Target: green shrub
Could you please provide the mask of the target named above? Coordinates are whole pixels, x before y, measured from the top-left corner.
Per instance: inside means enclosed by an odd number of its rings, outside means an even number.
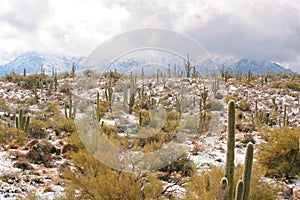
[[[243,111],[250,111],[251,103],[252,102],[246,102],[248,101],[241,100],[238,105],[238,108]]]
[[[60,87],[59,92],[67,94],[70,94],[71,89],[70,88],[69,84],[64,84]]]
[[[47,125],[44,121],[40,120],[39,120],[32,118],[30,121],[28,131],[28,137],[33,138],[39,139],[44,138],[46,137],[46,133],[45,128],[46,130]]]
[[[223,103],[217,100],[212,100],[211,103],[211,110],[214,111],[220,111],[224,109]]]
[[[76,129],[73,119],[69,118],[58,117],[54,119],[54,123],[53,126],[54,130],[56,133],[60,133],[64,131],[67,133],[72,133],[76,131]]]
[[[264,138],[268,141],[266,143],[262,143],[259,147],[258,157],[257,158],[260,163],[267,169],[267,176],[281,178],[281,177],[288,178],[294,177],[295,175],[299,175],[300,171],[300,152],[299,147],[300,129],[298,128],[288,129],[290,128],[285,128],[281,129],[276,129],[264,134]]]
[[[234,100],[236,103],[237,99],[237,98],[230,95],[227,95],[224,100],[227,105],[230,100]]]
[[[19,130],[15,127],[9,127],[5,124],[0,123],[0,144],[8,144],[10,142],[14,142],[19,145],[23,145],[27,139],[26,135],[25,134],[22,130]]]
[[[191,176],[192,180],[185,186],[187,190],[186,199],[191,200],[195,200],[202,199],[204,200],[219,199],[219,194],[220,182],[224,175],[224,169],[220,167],[212,166],[210,171],[205,171],[200,175],[195,175]],[[265,172],[262,168],[255,164],[252,169],[251,183],[250,190],[250,200],[255,200],[259,199],[270,200],[276,199],[279,190],[274,184],[263,181],[261,178]],[[235,169],[235,176],[234,180],[236,186],[238,180],[242,179],[243,167],[239,164]]]

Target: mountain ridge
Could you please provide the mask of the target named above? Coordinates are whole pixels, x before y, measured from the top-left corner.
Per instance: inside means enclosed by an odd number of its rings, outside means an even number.
[[[84,62],[86,61],[86,57],[66,56],[58,55],[54,55],[32,52],[28,52],[18,56],[12,60],[8,63],[0,66],[0,76],[13,72],[18,74],[22,74],[25,67],[28,74],[41,72],[41,65],[46,74],[51,74],[52,68],[56,69],[58,73],[61,73],[71,71],[72,66],[74,62],[77,69],[84,69]],[[242,58],[230,63],[225,63],[224,67],[225,71],[227,68],[233,74],[241,73],[246,74],[250,68],[252,74],[265,74],[269,72],[277,74],[290,74],[295,73],[290,69],[284,68],[284,67],[276,63],[265,60],[256,60],[250,59]],[[121,59],[112,66],[118,68],[118,71],[122,73],[127,73],[131,71],[139,73],[141,67],[153,67],[149,70],[152,73],[156,73],[156,70],[152,70],[154,68],[161,69],[162,72],[168,68],[160,66],[167,66],[173,60],[162,58],[158,63],[159,65],[155,66],[150,63],[148,63],[144,60],[131,58],[126,60]],[[202,63],[197,66],[198,72],[202,75],[206,73],[207,69],[213,70],[214,69],[220,72],[223,67],[222,63],[218,62],[218,59],[209,58]],[[171,63],[171,70],[173,70],[173,66],[176,62],[177,70],[181,70],[185,74],[184,62],[173,59],[174,63]]]

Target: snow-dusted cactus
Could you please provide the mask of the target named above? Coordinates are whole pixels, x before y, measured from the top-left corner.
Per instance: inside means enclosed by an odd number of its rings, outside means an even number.
[[[239,180],[236,187],[236,191],[235,200],[243,200],[244,183],[243,180]]]
[[[225,176],[227,178],[228,182],[228,199],[231,200],[233,199],[234,193],[234,158],[235,138],[235,102],[232,100],[230,100],[228,104],[228,120],[227,118],[228,124],[227,128],[228,130],[227,149],[226,163],[226,167]]]
[[[77,105],[76,101],[73,106],[72,95],[70,92],[69,97],[69,112],[67,112],[67,108],[66,104],[64,108],[65,110],[65,116],[66,118],[70,118],[74,120],[76,115]]]
[[[228,181],[226,177],[223,177],[221,180],[220,184],[219,195],[219,199],[222,200],[227,200],[228,198]]]
[[[188,75],[186,75],[188,79],[190,77],[191,65],[190,64],[189,55],[187,55],[187,64],[185,65],[186,73]]]
[[[253,151],[254,147],[252,143],[250,141],[247,145],[246,150],[245,160],[245,164],[243,173],[243,177],[244,189],[243,196],[242,200],[248,200],[250,195],[250,191],[251,175],[252,171],[253,155]]]
[[[30,117],[29,116],[25,116],[23,115],[23,111],[24,110],[20,109],[18,114],[18,118],[17,115],[15,118],[16,128],[19,130],[25,131],[23,132],[27,134],[30,121]]]

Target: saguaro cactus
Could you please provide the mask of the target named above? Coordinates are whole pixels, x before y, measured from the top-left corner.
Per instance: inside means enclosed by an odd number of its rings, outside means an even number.
[[[287,106],[285,104],[284,106],[284,110],[283,123],[284,128],[287,124],[287,117],[286,110]]]
[[[236,193],[235,200],[243,200],[244,183],[243,180],[239,180],[236,187]]]
[[[25,116],[23,115],[23,111],[24,110],[20,109],[18,114],[19,115],[15,117],[16,128],[19,130],[21,130],[25,132],[26,134],[28,131],[28,129],[30,121],[30,117],[29,116]]]
[[[97,92],[96,103],[97,107],[96,108],[96,118],[99,123],[101,119],[100,108],[100,103],[99,92]]]
[[[228,200],[232,200],[233,198],[234,192],[233,194],[234,188],[234,159],[235,135],[235,102],[232,100],[230,100],[228,104],[228,127],[227,125],[228,132],[227,147],[226,166],[225,176],[228,180]]]
[[[242,200],[248,200],[249,198],[250,191],[251,175],[252,170],[253,156],[253,150],[254,148],[252,143],[250,141],[247,145],[246,150],[245,160],[245,164],[243,174],[244,189],[243,196]]]
[[[227,200],[228,198],[227,193],[228,195],[228,181],[226,177],[223,177],[221,180],[220,184],[219,195],[219,199],[222,200]]]
[[[73,103],[75,104],[73,106],[72,95],[70,92],[69,99],[69,115],[67,111],[67,107],[65,104],[65,117],[68,118],[75,119],[77,107],[77,102]]]
[[[187,75],[187,78],[191,77],[190,76],[191,67],[189,57],[189,55],[187,55],[187,64],[185,66],[186,71]]]

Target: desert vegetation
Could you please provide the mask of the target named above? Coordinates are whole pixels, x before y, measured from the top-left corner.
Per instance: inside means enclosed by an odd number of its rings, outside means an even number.
[[[42,69],[40,73],[28,75],[25,69],[22,75],[12,73],[1,78],[0,83],[0,129],[1,157],[0,188],[1,198],[64,199],[242,199],[268,199],[299,198],[300,152],[300,105],[299,92],[300,76],[296,74],[288,75],[269,74],[265,75],[252,75],[250,70],[245,76],[230,74],[229,71],[213,72],[208,76],[199,76],[187,62],[185,67],[186,73],[172,72],[171,68],[166,72],[157,71],[154,75],[146,75],[141,68],[141,74],[121,74],[116,71],[101,74],[88,70],[83,72],[83,76],[77,75],[75,66],[70,73],[57,74],[54,69],[51,76],[45,74]],[[182,153],[174,160],[159,168],[142,168],[144,161],[131,164],[131,171],[115,169],[98,160],[97,154],[114,160],[114,151],[101,154],[97,145],[102,144],[98,139],[105,138],[122,152],[138,152],[146,154],[166,148],[175,143],[183,149]],[[83,128],[87,130],[83,133],[78,128],[78,123],[85,116],[86,108],[91,108],[92,119]],[[83,134],[87,136],[87,140],[94,148],[92,153],[82,138]],[[88,128],[99,126],[98,132],[89,136]],[[169,158],[174,152],[161,152],[163,158]],[[164,163],[158,156],[154,163]]]

